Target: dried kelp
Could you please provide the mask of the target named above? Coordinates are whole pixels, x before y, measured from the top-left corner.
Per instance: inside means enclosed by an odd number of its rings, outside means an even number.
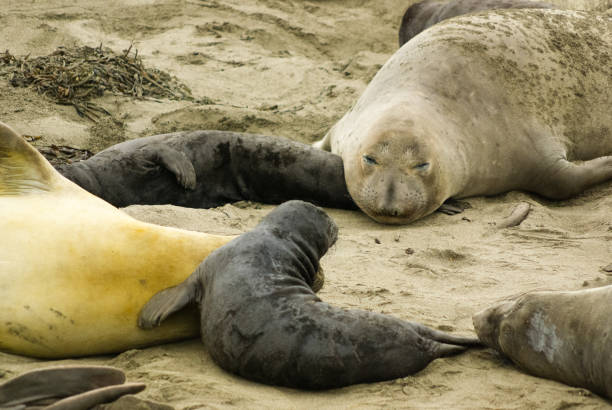
[[[23,136],[27,141],[35,146],[42,155],[55,167],[87,159],[94,155],[91,151],[62,145],[54,145],[56,144],[39,146],[36,143],[42,138],[39,136]]]
[[[91,102],[92,98],[101,96],[107,92],[141,98],[147,97],[186,100],[193,100],[190,89],[167,73],[157,69],[146,68],[138,55],[137,51],[131,52],[132,46],[119,55],[107,48],[101,46],[93,48],[88,46],[78,47],[60,47],[50,55],[31,58],[29,55],[21,58],[13,56],[8,50],[0,54],[0,75],[8,76],[11,85],[18,87],[32,86],[40,93],[63,105],[73,105],[80,115],[95,120],[101,113],[110,114],[105,109]]]

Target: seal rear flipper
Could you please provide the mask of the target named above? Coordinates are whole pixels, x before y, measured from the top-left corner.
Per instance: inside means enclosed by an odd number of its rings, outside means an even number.
[[[40,369],[28,372],[14,378],[0,385],[0,408],[38,402],[50,398],[62,398],[110,385],[118,385],[125,382],[125,374],[120,370],[112,367],[94,366],[68,366]]]
[[[196,189],[196,172],[192,163],[188,157],[182,152],[176,150],[164,144],[158,143],[153,143],[142,148],[140,152],[144,154],[144,159],[160,165],[175,175],[177,182],[184,188],[192,190]]]
[[[130,383],[126,384],[105,387],[93,390],[74,396],[63,399],[45,408],[47,410],[83,410],[90,409],[99,404],[111,402],[124,395],[137,393],[145,389],[146,385],[139,383]]]
[[[0,196],[14,196],[23,194],[37,192],[44,192],[52,190],[54,179],[59,175],[40,153],[31,146],[18,134],[10,127],[0,122]]]
[[[158,326],[168,317],[173,313],[177,312],[186,307],[189,303],[197,301],[199,297],[199,287],[197,283],[197,276],[200,271],[199,267],[190,277],[179,285],[162,290],[153,296],[140,311],[138,319],[138,326],[143,329],[151,329]]]
[[[460,346],[442,343],[438,343],[436,347],[436,357],[445,357],[455,355],[464,352],[469,348],[466,346]]]
[[[483,346],[482,342],[476,337],[469,337],[457,336],[451,335],[447,333],[432,329],[420,324],[413,324],[418,327],[418,333],[423,337],[442,343],[463,346]]]
[[[579,193],[592,186],[606,181],[612,179],[612,156],[603,156],[579,163],[574,163],[564,159],[556,161],[554,165],[549,167],[543,177],[535,187],[531,189],[532,191],[553,199],[565,199]]]

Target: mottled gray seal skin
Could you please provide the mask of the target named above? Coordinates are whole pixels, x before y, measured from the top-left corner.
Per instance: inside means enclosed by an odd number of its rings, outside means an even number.
[[[91,193],[118,207],[136,204],[170,204],[198,208],[209,208],[241,200],[249,200],[276,204],[292,199],[306,200],[321,206],[350,209],[355,208],[345,184],[341,157],[314,149],[310,146],[283,138],[221,131],[193,131],[152,136],[128,141],[113,146],[86,160],[58,167],[58,171],[66,177]]]
[[[399,45],[400,47],[423,30],[441,21],[457,16],[484,10],[515,8],[547,8],[552,9],[557,7],[549,3],[526,0],[457,0],[447,1],[425,0],[409,6],[403,16],[399,31]]]
[[[319,260],[336,240],[338,227],[320,208],[301,201],[290,201],[278,207],[264,218],[258,226],[211,254],[185,282],[158,293],[145,305],[139,316],[139,325],[144,328],[152,328],[189,303],[197,302],[200,308],[202,338],[215,362],[228,371],[258,382],[304,389],[322,389],[397,378],[412,374],[426,367],[433,359],[463,351],[469,346],[478,344],[474,338],[454,336],[430,329],[420,324],[368,311],[339,309],[320,300],[311,289],[313,277],[319,266]]]
[[[516,364],[527,372],[540,377],[556,380],[574,386],[583,387],[608,398],[612,398],[612,303],[612,285],[588,290],[557,292],[552,291],[527,293],[514,300],[502,302],[474,315],[473,322],[479,338],[486,345],[506,355]]]
[[[458,199],[479,195],[494,195],[512,190],[526,190],[553,199],[565,199],[612,178],[612,95],[610,91],[612,36],[612,20],[600,14],[561,10],[527,9],[504,9],[456,17],[435,25],[410,40],[389,59],[372,80],[356,103],[316,146],[342,156],[348,191],[359,208],[380,223],[406,224],[430,214],[449,198]]]

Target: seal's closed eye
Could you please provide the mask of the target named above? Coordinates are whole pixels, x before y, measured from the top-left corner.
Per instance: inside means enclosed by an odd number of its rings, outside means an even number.
[[[362,157],[364,162],[369,165],[377,165],[378,163],[374,157],[364,154]]]

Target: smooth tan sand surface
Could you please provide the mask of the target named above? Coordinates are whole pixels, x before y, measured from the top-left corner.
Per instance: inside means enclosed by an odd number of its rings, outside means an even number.
[[[397,48],[397,30],[401,16],[411,0],[350,1],[244,0],[211,1],[145,0],[109,1],[82,0],[4,1],[0,13],[0,35],[4,48],[16,55],[46,55],[59,46],[104,45],[119,52],[133,43],[147,66],[167,70],[189,86],[197,100],[211,99],[213,104],[151,99],[142,101],[109,94],[95,101],[113,114],[96,123],[78,116],[73,107],[59,106],[28,89],[12,88],[5,79],[0,80],[0,119],[26,135],[42,137],[39,143],[55,143],[96,150],[126,139],[177,130],[220,129],[286,136],[304,142],[315,142],[353,104],[377,70]],[[358,211],[327,210],[340,227],[339,240],[322,261],[327,280],[319,296],[334,305],[386,313],[460,335],[473,335],[471,315],[504,297],[538,289],[578,289],[612,283],[612,275],[601,269],[612,262],[612,183],[608,182],[568,201],[554,202],[516,191],[491,198],[468,198],[471,208],[454,217],[436,213],[408,226],[380,226]],[[0,353],[0,382],[27,370],[59,363],[107,364],[125,370],[129,381],[146,383],[148,388],[137,396],[185,409],[234,407],[249,408],[518,408],[551,409],[611,407],[609,402],[585,390],[527,375],[492,350],[482,349],[434,361],[421,373],[400,379],[321,392],[307,392],[253,383],[226,373],[215,365],[198,339],[149,348],[132,350],[113,356],[46,362]],[[273,206],[240,202],[207,211],[167,206],[132,206],[124,211],[145,221],[212,233],[236,234],[250,230]],[[531,203],[532,210],[521,226],[501,229],[495,226],[521,202]],[[557,0],[562,6],[604,10],[611,5],[606,1]]]

